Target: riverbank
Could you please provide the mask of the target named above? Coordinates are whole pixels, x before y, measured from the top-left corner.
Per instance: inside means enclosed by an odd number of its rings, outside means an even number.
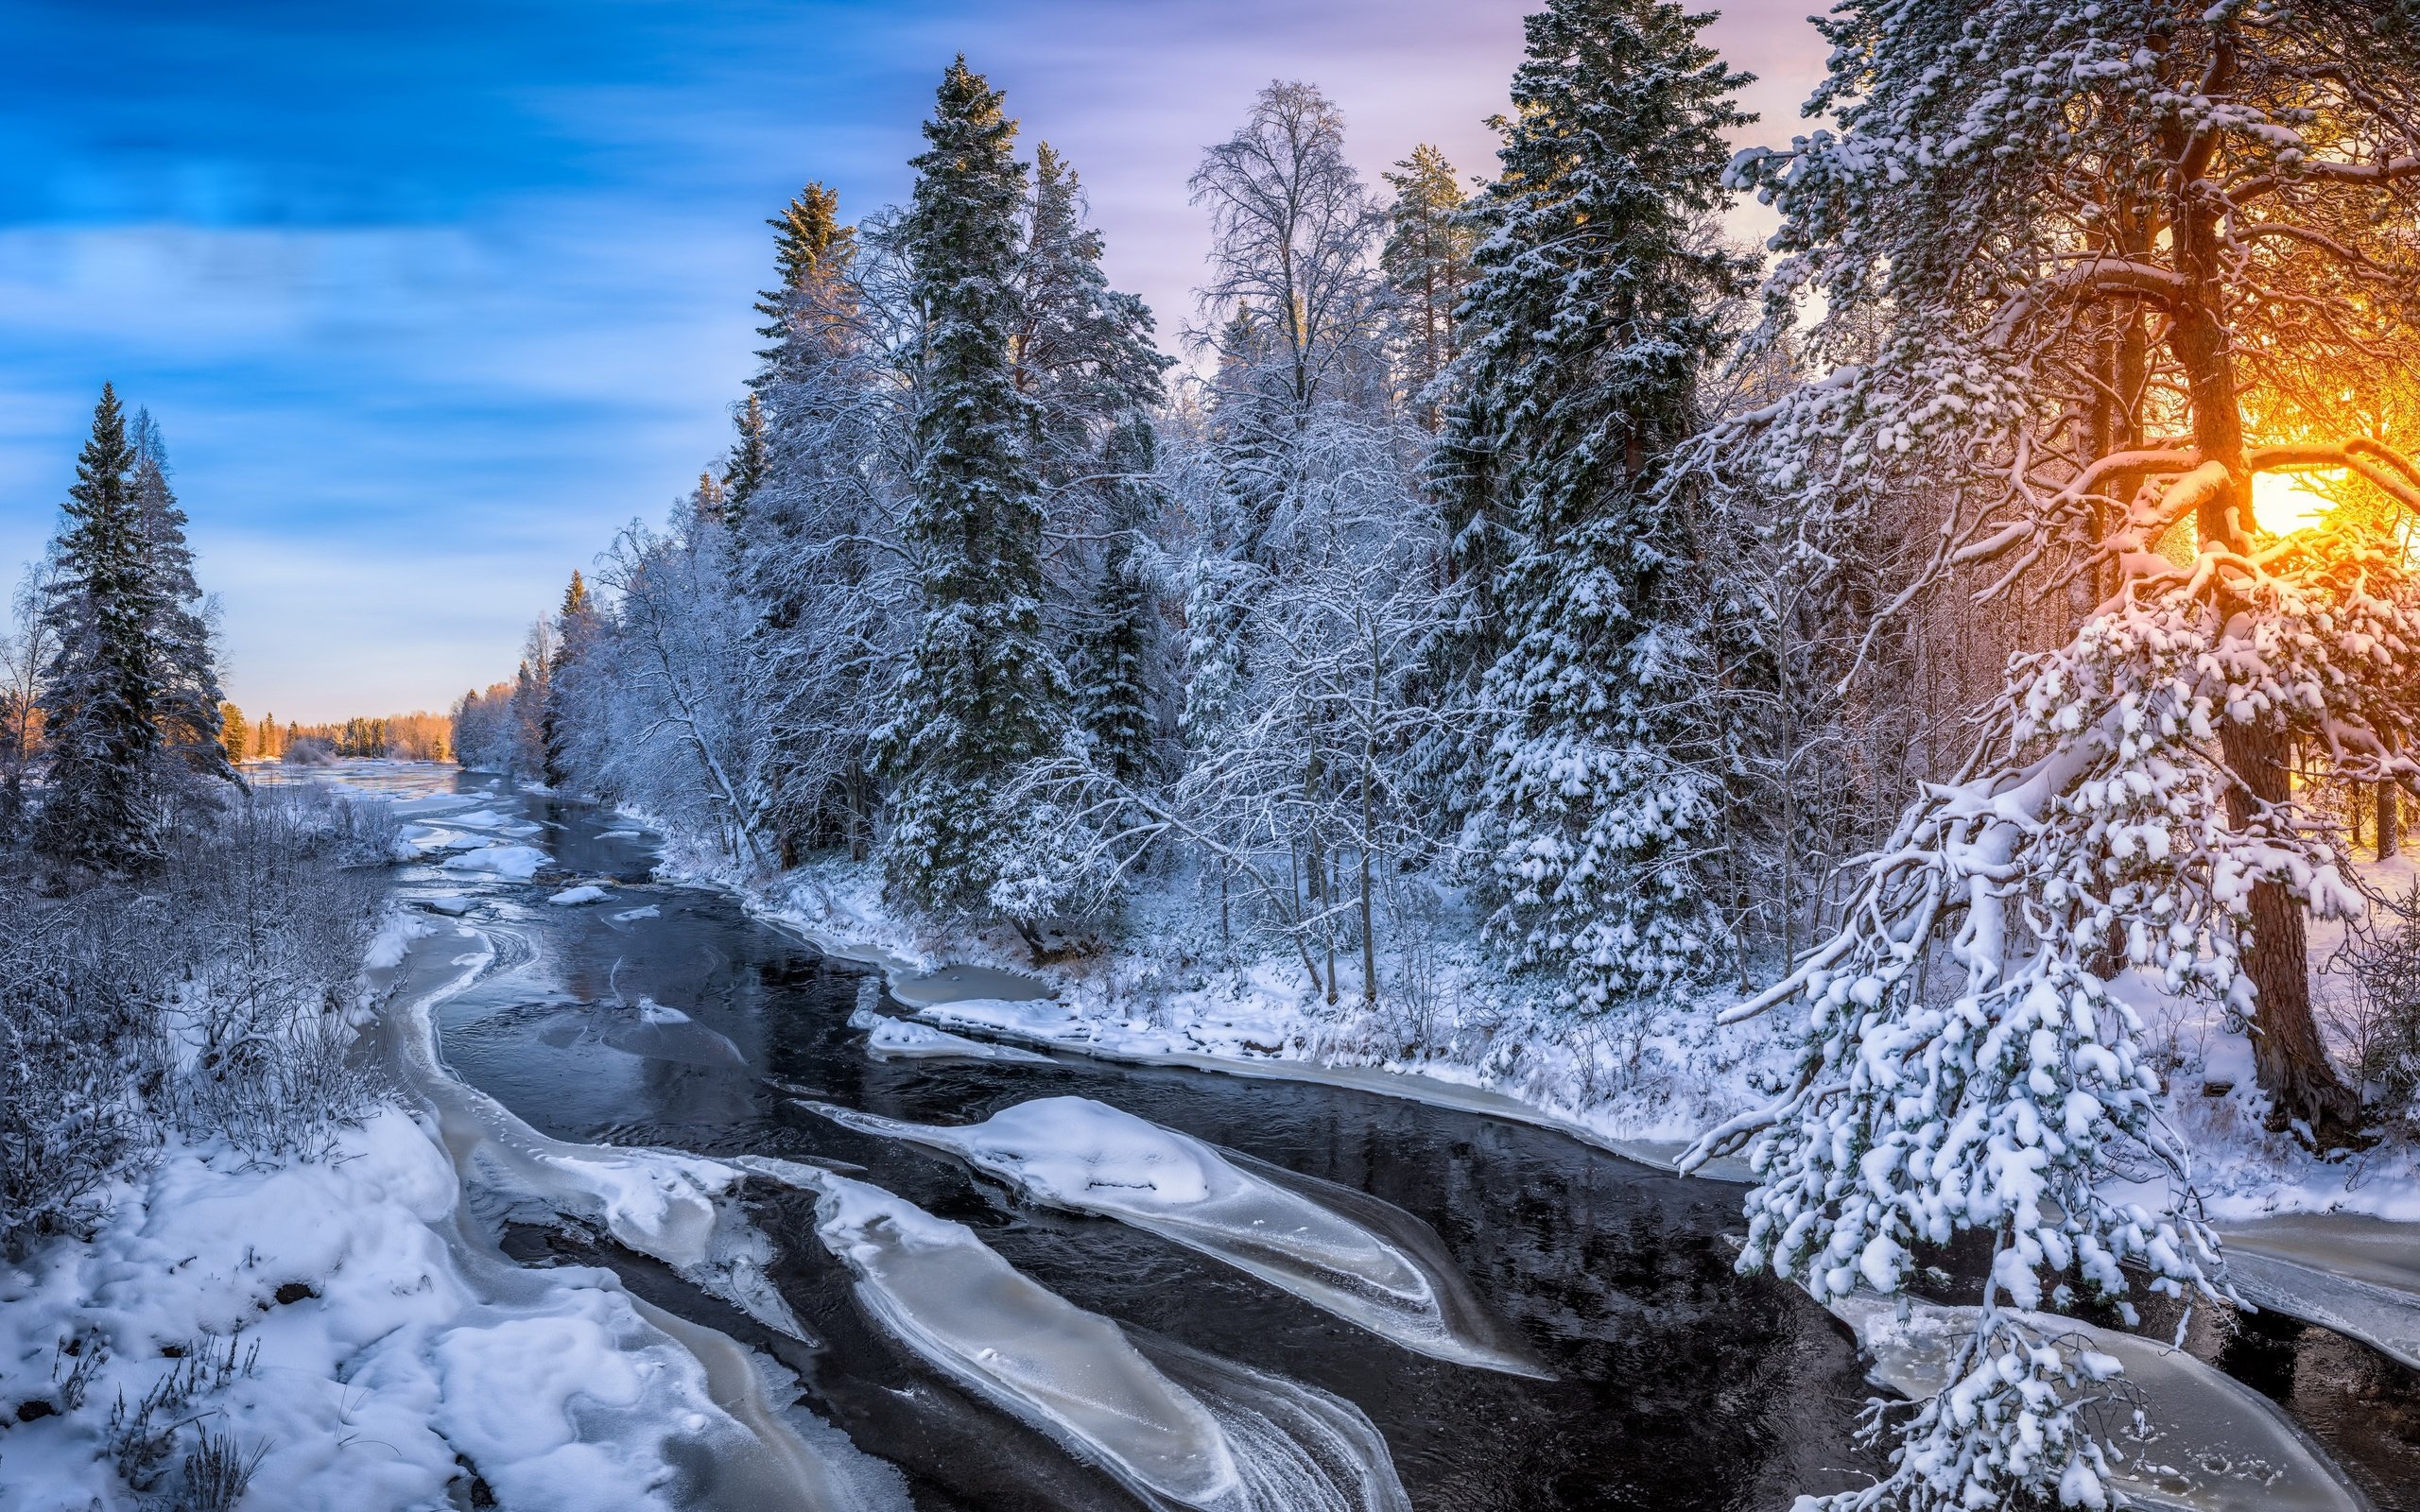
[[[510,1289],[483,1280],[463,1251],[455,1173],[431,1131],[400,1108],[385,1107],[339,1135],[326,1158],[265,1165],[224,1144],[179,1144],[114,1194],[110,1217],[90,1238],[56,1240],[0,1279],[0,1502],[27,1512],[176,1507],[210,1512],[242,1504],[295,1512],[493,1505],[570,1512],[669,1507],[683,1474],[675,1446],[721,1415],[698,1360],[645,1319],[612,1272],[577,1266],[519,1273]]]

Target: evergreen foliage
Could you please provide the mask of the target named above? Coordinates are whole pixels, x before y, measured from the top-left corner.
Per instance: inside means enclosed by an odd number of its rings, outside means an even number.
[[[1041,487],[1030,453],[1037,404],[1017,390],[1011,340],[1017,317],[1018,219],[1025,203],[1025,167],[1011,155],[1015,126],[1001,114],[1001,96],[959,60],[949,68],[924,132],[931,147],[913,162],[920,177],[902,233],[925,326],[913,503],[907,533],[920,558],[922,621],[881,746],[895,782],[885,868],[899,895],[926,909],[997,913],[1027,923],[1048,918],[1057,898],[1042,816],[1013,813],[999,798],[1018,766],[1059,747],[1071,695],[1063,671],[1043,637]]]
[[[1659,488],[1665,458],[1698,424],[1698,373],[1720,347],[1719,313],[1747,269],[1707,237],[1699,220],[1720,206],[1725,129],[1745,121],[1732,100],[1743,80],[1702,43],[1698,18],[1663,0],[1558,0],[1528,22],[1529,58],[1514,77],[1515,114],[1503,123],[1502,171],[1472,215],[1482,233],[1466,306],[1468,349],[1453,371],[1462,394],[1442,446],[1461,499],[1465,571],[1485,577],[1461,656],[1483,670],[1473,713],[1469,837],[1496,904],[1488,929],[1513,966],[1542,971],[1563,1004],[1584,1012],[1659,993],[1711,971],[1726,944],[1696,870],[1717,821],[1716,744],[1706,737],[1700,648],[1703,612],[1675,503]]]
[[[57,645],[41,696],[47,762],[35,839],[40,850],[57,863],[108,873],[139,874],[155,867],[164,856],[157,759],[162,749],[160,662],[149,635],[167,612],[145,561],[146,522],[136,485],[137,456],[114,389],[105,385],[53,550],[57,567],[44,617]]]
[[[169,486],[164,445],[147,411],[139,411],[129,428],[136,459],[131,481],[151,621],[143,631],[151,652],[156,713],[163,747],[182,773],[207,779],[235,780],[220,724],[223,696],[219,684],[212,615],[196,580],[186,533],[187,519]]]
[[[1457,312],[1474,271],[1475,227],[1466,213],[1468,198],[1450,163],[1434,145],[1423,144],[1383,178],[1395,189],[1380,265],[1401,305],[1403,318],[1398,358],[1405,394],[1415,402],[1427,423],[1435,425],[1437,410],[1431,386],[1458,352]]]
[[[1097,763],[1117,782],[1132,784],[1144,782],[1151,769],[1155,734],[1152,684],[1158,616],[1154,594],[1142,568],[1143,535],[1158,499],[1150,480],[1156,464],[1156,438],[1149,421],[1138,415],[1112,433],[1102,457],[1104,471],[1115,476],[1104,525],[1110,536],[1102,557],[1089,632],[1081,641],[1080,720],[1095,742]]]

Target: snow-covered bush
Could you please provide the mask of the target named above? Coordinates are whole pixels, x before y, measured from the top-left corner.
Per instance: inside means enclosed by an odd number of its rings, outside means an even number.
[[[140,900],[116,889],[63,900],[43,899],[14,881],[0,885],[0,1247],[13,1248],[43,1234],[74,1228],[87,1221],[107,1183],[147,1147],[151,1128],[143,1102],[145,1090],[163,1086],[169,1058],[154,1010],[162,993],[164,958],[148,948],[149,921]]]
[[[2374,929],[2349,939],[2339,962],[2352,981],[2352,995],[2330,1015],[2341,1049],[2359,1076],[2366,1101],[2378,1116],[2420,1131],[2420,886],[2416,886],[2375,915]]]
[[[171,1126],[194,1138],[223,1137],[258,1155],[314,1155],[325,1148],[337,1124],[365,1110],[375,1089],[351,1052],[352,989],[385,897],[377,867],[392,851],[394,822],[383,804],[354,801],[315,786],[259,789],[169,839],[161,869],[140,886],[110,883],[63,898],[44,897],[19,879],[0,874],[0,1245],[11,1246],[86,1224],[113,1177],[140,1162]]]

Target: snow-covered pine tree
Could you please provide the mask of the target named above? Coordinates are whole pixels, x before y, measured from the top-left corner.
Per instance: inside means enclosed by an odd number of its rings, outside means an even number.
[[[236,779],[221,732],[220,711],[223,702],[212,619],[193,572],[193,555],[186,538],[187,520],[169,485],[165,450],[157,425],[147,411],[138,411],[129,429],[135,460],[131,482],[152,618],[145,632],[154,660],[155,711],[164,750],[181,774],[230,781]]]
[[[889,712],[889,691],[903,668],[918,592],[903,540],[913,464],[914,363],[921,328],[894,218],[883,217],[871,237],[839,223],[837,196],[812,184],[774,224],[783,289],[759,306],[779,318],[766,332],[780,338],[751,383],[763,399],[768,421],[768,473],[752,501],[738,545],[743,582],[757,615],[748,669],[757,732],[745,775],[755,821],[783,865],[794,864],[810,847],[843,844],[856,860],[868,854],[881,801],[872,741]]]
[[[549,787],[565,788],[572,783],[572,764],[569,754],[575,732],[563,708],[562,691],[568,667],[593,643],[597,632],[596,605],[583,576],[576,568],[571,575],[556,616],[553,643],[542,693],[541,736],[543,747],[543,779]]]
[[[1112,431],[1101,455],[1102,468],[1113,479],[1102,526],[1107,536],[1089,620],[1080,640],[1079,719],[1095,742],[1094,762],[1117,782],[1132,785],[1144,781],[1153,763],[1155,729],[1151,671],[1159,620],[1151,589],[1138,558],[1157,494],[1150,479],[1156,466],[1156,436],[1150,421],[1138,413]]]
[[[1065,732],[1070,695],[1065,674],[1043,639],[1042,509],[1032,447],[1032,402],[1016,390],[1013,350],[1020,215],[1026,201],[1025,167],[1011,154],[1014,126],[1001,114],[1002,96],[958,59],[940,88],[903,236],[925,325],[909,540],[919,558],[923,610],[908,671],[896,689],[882,745],[894,785],[885,855],[887,878],[901,897],[923,908],[999,915],[1029,931],[1055,913],[1060,899],[1044,816],[1002,802],[1002,786],[1024,764],[1057,749]]]
[[[1458,351],[1456,314],[1473,272],[1474,226],[1465,213],[1468,198],[1453,168],[1436,146],[1423,144],[1384,177],[1396,195],[1388,209],[1389,232],[1379,261],[1400,304],[1403,331],[1397,341],[1402,389],[1426,425],[1436,427],[1440,413],[1429,387]]]
[[[752,390],[735,415],[735,438],[725,463],[721,483],[722,496],[716,517],[730,529],[741,529],[750,499],[763,481],[769,465],[768,427],[760,392]]]
[[[1487,929],[1513,966],[1540,972],[1564,1006],[1589,1012],[1668,990],[1716,967],[1725,945],[1697,874],[1716,818],[1718,790],[1695,662],[1704,603],[1688,576],[1684,525],[1662,485],[1666,457],[1698,425],[1697,378],[1720,343],[1718,309],[1744,284],[1744,265],[1706,237],[1700,222],[1721,203],[1722,131],[1744,121],[1733,99],[1741,82],[1700,40],[1704,20],[1666,0],[1557,0],[1527,22],[1529,56],[1513,78],[1514,115],[1503,123],[1502,173],[1472,212],[1481,234],[1464,312],[1467,347],[1448,381],[1461,391],[1442,441],[1446,472],[1484,457],[1485,467],[1464,476],[1462,537],[1499,541],[1501,555],[1466,564],[1490,575],[1479,598],[1502,623],[1470,626],[1471,656],[1494,652],[1474,702],[1468,835],[1495,905]]]
[[[1800,294],[1824,301],[1807,346],[1818,379],[1711,435],[1708,464],[1741,468],[1786,516],[1869,522],[1909,498],[1930,505],[1924,569],[1877,612],[1876,630],[1936,586],[2071,606],[2072,640],[2015,658],[1963,771],[1924,788],[1863,874],[1834,932],[1734,1019],[1794,1003],[1806,1016],[1799,1069],[1772,1105],[1708,1136],[1702,1152],[1754,1142],[1746,1267],[1770,1266],[1824,1297],[1906,1286],[1920,1246],[1980,1228],[1995,1253],[1979,1321],[1939,1396],[1892,1418],[1893,1474],[1836,1505],[1942,1509],[2042,1501],[2104,1506],[2109,1463],[2093,1422],[2109,1370],[2029,1309],[2066,1301],[2071,1267],[2093,1292],[2121,1297],[2136,1263],[2165,1291],[2205,1283],[2218,1250],[2188,1209],[2187,1154],[2157,1121],[2142,1019],[2115,979],[2251,1024],[2260,1082],[2284,1118],[2329,1139],[2356,1116],[2310,1020],[2304,913],[2357,910],[2326,829],[2295,799],[2287,764],[2298,746],[2353,780],[2412,780],[2420,598],[2400,548],[2355,530],[2265,536],[2252,511],[2253,474],[2284,467],[2342,466],[2385,497],[2420,508],[2420,469],[2377,438],[2370,391],[2411,363],[2410,197],[2420,184],[2420,43],[2402,7],[2048,0],[1847,0],[1820,24],[1835,49],[1815,103],[1840,125],[1734,164],[1783,215],[1773,331],[1791,324]],[[2122,1149],[2131,1177],[2165,1176],[2167,1211],[2114,1201],[2103,1189]]]
[[[1148,414],[1166,400],[1162,375],[1171,362],[1152,345],[1153,317],[1136,297],[1112,289],[1099,264],[1105,249],[1099,231],[1086,224],[1080,178],[1047,143],[1038,143],[1023,253],[1016,281],[1017,315],[1013,339],[1017,387],[1033,403],[1035,460],[1044,490],[1046,524],[1071,541],[1098,541],[1098,550],[1063,546],[1046,558],[1046,626],[1081,672],[1077,720],[1096,736],[1103,767],[1123,782],[1137,780],[1148,765],[1150,726],[1147,679],[1154,612],[1135,558],[1150,502],[1156,446]]]
[[[754,308],[769,319],[757,332],[775,343],[756,354],[768,363],[768,372],[752,382],[761,387],[770,374],[777,372],[793,343],[808,335],[830,314],[829,301],[820,297],[821,287],[846,270],[856,252],[856,230],[839,219],[837,190],[812,181],[777,215],[765,222],[776,232],[776,268],[782,284],[778,289],[760,293]]]
[[[156,764],[162,747],[158,662],[147,634],[161,615],[144,557],[144,524],[134,485],[136,456],[114,388],[105,384],[52,551],[57,567],[43,616],[56,644],[42,696],[46,765],[34,838],[38,849],[56,863],[112,873],[144,873],[163,859]]]

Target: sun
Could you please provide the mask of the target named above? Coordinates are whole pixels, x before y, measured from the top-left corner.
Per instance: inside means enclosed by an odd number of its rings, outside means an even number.
[[[2253,480],[2253,503],[2257,526],[2261,533],[2278,537],[2323,526],[2336,504],[2307,485],[2320,480],[2340,481],[2341,472],[2307,473],[2260,472]]]

